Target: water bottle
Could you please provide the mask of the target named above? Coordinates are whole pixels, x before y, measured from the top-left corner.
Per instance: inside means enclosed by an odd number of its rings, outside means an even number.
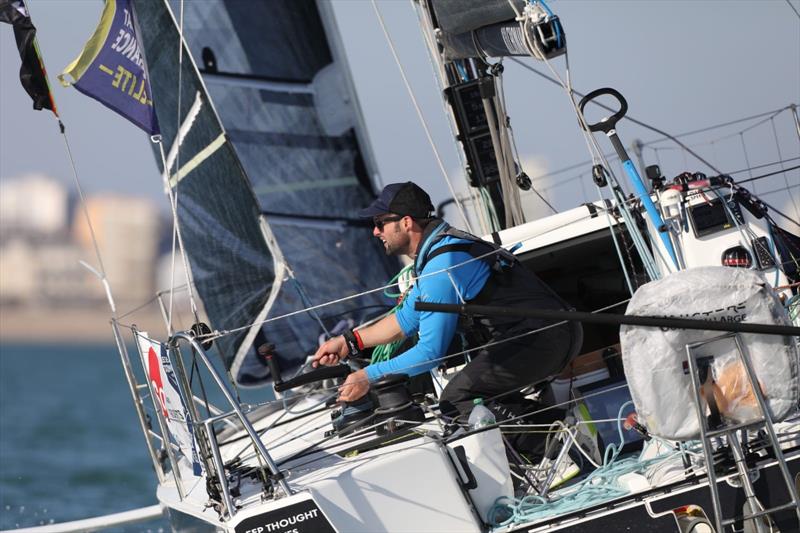
[[[496,419],[493,413],[483,404],[483,400],[480,398],[476,398],[473,402],[474,406],[469,416],[468,423],[470,429],[479,429],[496,423]]]

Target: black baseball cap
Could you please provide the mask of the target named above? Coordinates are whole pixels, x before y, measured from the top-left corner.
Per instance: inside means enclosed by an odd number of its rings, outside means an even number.
[[[399,215],[406,215],[416,218],[427,218],[431,216],[434,210],[430,197],[425,191],[413,182],[409,181],[402,183],[394,183],[386,185],[376,200],[367,207],[359,212],[359,216],[363,218],[372,218],[376,216],[391,213]]]

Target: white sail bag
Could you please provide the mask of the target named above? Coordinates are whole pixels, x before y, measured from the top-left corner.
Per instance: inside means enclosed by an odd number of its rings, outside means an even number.
[[[686,345],[719,337],[725,332],[630,326],[621,326],[621,345],[624,370],[639,419],[653,435],[678,440],[700,438],[699,427],[691,378],[688,371]],[[639,287],[625,312],[630,315],[653,316],[780,325],[791,325],[783,306],[761,276],[754,271],[724,267],[699,267],[678,272]],[[782,420],[797,408],[800,397],[800,380],[798,376],[797,337],[745,333],[740,336],[774,421]],[[703,387],[711,387],[719,410],[724,419],[739,423],[758,419],[761,415],[733,338],[729,337],[696,347],[694,353],[705,359],[709,374]],[[705,400],[701,400],[704,412],[709,413]]]

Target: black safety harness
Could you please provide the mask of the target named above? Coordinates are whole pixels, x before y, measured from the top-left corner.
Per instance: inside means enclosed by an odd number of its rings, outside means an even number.
[[[449,252],[464,252],[476,259],[484,262],[490,267],[490,274],[483,288],[475,297],[463,303],[484,305],[489,304],[510,307],[523,307],[532,304],[525,296],[529,295],[546,308],[562,310],[571,308],[567,304],[536,276],[524,267],[512,253],[496,244],[485,241],[476,236],[448,225],[432,237],[428,236],[439,226],[434,219],[425,229],[423,243],[430,238],[429,249],[447,236],[470,242],[443,245],[430,251],[415,261],[415,274],[419,274],[427,263],[435,257]],[[462,316],[459,320],[458,329],[468,348],[478,346],[503,336],[543,326],[547,322],[521,318],[482,317]]]

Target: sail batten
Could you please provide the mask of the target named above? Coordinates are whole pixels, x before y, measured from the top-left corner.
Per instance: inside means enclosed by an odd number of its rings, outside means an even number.
[[[154,100],[159,117],[164,116],[165,144],[181,147],[176,164],[169,164],[173,184],[177,184],[178,214],[194,280],[213,329],[227,333],[218,343],[229,370],[239,384],[261,384],[268,376],[268,370],[250,345],[256,340],[276,344],[280,366],[289,372],[315,350],[317,336],[345,318],[357,322],[368,317],[367,310],[391,306],[391,300],[371,292],[355,301],[344,298],[384,285],[399,267],[394,259],[385,256],[382,245],[371,237],[371,227],[358,220],[357,212],[375,196],[370,177],[375,173],[365,162],[355,97],[343,67],[335,61],[314,0],[277,1],[264,4],[219,0],[183,4],[184,66],[177,66],[178,30],[173,20],[169,31],[160,26],[171,17],[166,4],[136,0],[148,28],[143,37],[154,83]],[[178,67],[181,74],[181,121],[190,123],[176,145]],[[361,250],[344,264],[337,259],[342,250]],[[193,118],[189,114],[197,93],[203,103]],[[311,312],[295,312],[330,301],[338,302]],[[267,321],[270,316],[292,315],[280,321]],[[194,69],[192,58],[203,67]]]
[[[223,85],[237,87],[257,89],[273,93],[278,97],[293,94],[313,94],[313,90],[312,80],[299,81],[291,80],[282,80],[259,77],[249,77],[243,74],[218,72],[214,72],[199,70],[207,84]]]
[[[147,60],[156,112],[159,117],[164,145],[170,146],[170,162],[162,172],[169,172],[174,165],[181,165],[176,174],[170,175],[176,185],[177,214],[193,280],[212,326],[219,330],[232,330],[253,322],[254,317],[264,314],[271,295],[279,289],[274,284],[274,263],[259,223],[260,209],[232,145],[226,141],[224,129],[209,98],[205,87],[185,47],[182,64],[178,63],[180,37],[172,15],[166,3],[134,0],[134,5],[142,33],[141,38]],[[245,336],[245,331],[218,338],[217,347],[229,367]],[[220,196],[227,199],[225,203],[212,201]],[[174,180],[183,175],[186,179]]]

